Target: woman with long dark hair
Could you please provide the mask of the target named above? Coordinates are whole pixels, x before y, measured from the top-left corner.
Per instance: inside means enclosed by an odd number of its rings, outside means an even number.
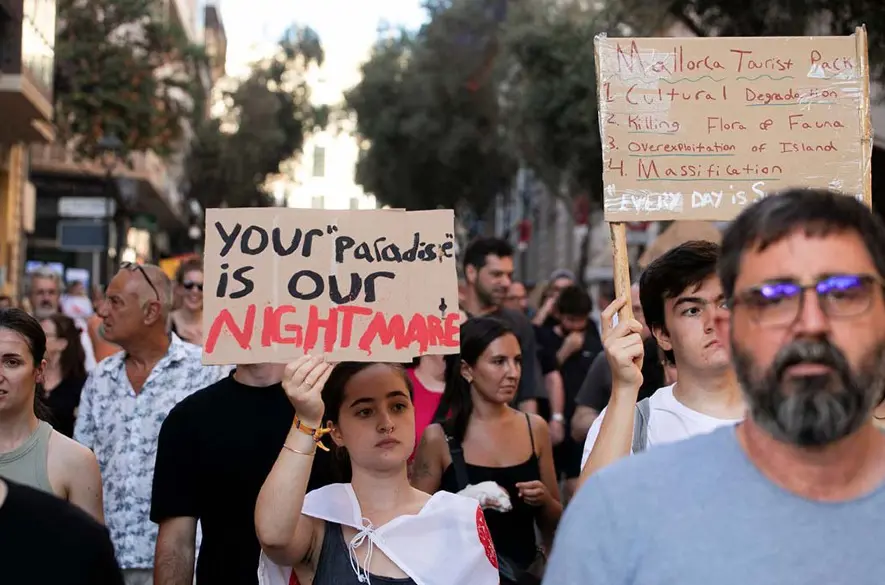
[[[76,414],[82,389],[87,377],[85,366],[85,353],[80,340],[80,333],[73,319],[61,314],[55,314],[42,320],[41,325],[46,337],[46,351],[45,355],[46,365],[43,376],[43,400],[51,414],[50,422],[55,430],[68,437],[72,437]]]
[[[431,425],[425,431],[414,462],[412,480],[414,486],[431,494],[442,490],[473,495],[482,503],[501,566],[502,583],[539,581],[543,557],[536,544],[535,525],[539,528],[546,545],[551,543],[562,511],[552,456],[552,446],[547,425],[541,417],[520,412],[510,407],[521,377],[521,352],[518,337],[505,325],[495,318],[480,317],[470,319],[461,326],[461,355],[448,356],[446,386],[437,417],[442,422]]]
[[[42,490],[78,505],[103,523],[101,478],[97,461],[92,451],[58,432],[38,416],[46,364],[45,358],[47,341],[45,333],[36,319],[20,309],[0,309],[0,475],[15,482]]]
[[[400,366],[382,363],[344,363],[333,366],[316,357],[302,357],[288,366],[282,383],[296,411],[295,420],[279,456],[258,497],[255,514],[256,530],[263,551],[258,570],[261,584],[298,582],[285,567],[294,567],[297,577],[309,576],[313,585],[357,585],[364,582],[382,585],[448,585],[455,583],[498,585],[495,554],[483,516],[475,500],[449,494],[429,495],[409,485],[407,462],[415,444],[415,415],[408,378]],[[327,433],[336,450],[333,458],[349,470],[349,482],[327,486],[305,494],[315,450]]]

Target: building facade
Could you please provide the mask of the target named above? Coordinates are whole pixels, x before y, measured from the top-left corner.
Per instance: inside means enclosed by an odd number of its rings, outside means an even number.
[[[121,262],[156,262],[163,257],[193,250],[196,245],[190,228],[200,220],[201,210],[194,210],[187,196],[187,160],[194,131],[188,126],[183,128],[183,137],[172,155],[162,158],[150,151],[131,153],[125,163],[111,156],[105,161],[80,161],[65,144],[32,144],[29,149],[30,177],[36,191],[36,208],[33,233],[28,242],[25,258],[27,266],[49,264],[64,275],[73,273],[80,282],[88,274],[88,284],[106,285]],[[158,0],[156,16],[182,28],[191,43],[198,44],[211,37],[214,43],[209,66],[198,72],[207,94],[216,80],[215,73],[224,69],[224,29],[215,7],[196,0]],[[184,104],[192,98],[182,93],[180,98]]]
[[[346,116],[338,116],[331,120],[327,126],[306,136],[301,155],[287,167],[291,169],[284,178],[276,181],[270,186],[277,200],[290,207],[303,208],[346,210],[377,209],[376,197],[366,194],[356,180],[356,170],[361,150],[354,120]],[[364,56],[351,46],[337,51],[331,50],[326,53],[322,67],[312,66],[308,73],[308,84],[310,88],[312,102],[316,105],[333,106],[343,101],[345,91],[360,81],[359,64]]]
[[[377,205],[374,196],[366,195],[355,179],[356,166],[361,152],[356,138],[351,132],[329,128],[312,134],[306,139],[303,153],[294,169],[292,180],[278,182],[274,187],[278,199],[283,199],[288,207],[303,208],[347,210],[375,209]]]
[[[27,236],[34,228],[34,189],[28,179],[29,157],[27,143],[47,143],[55,139],[52,127],[54,52],[56,17],[56,0],[0,0],[0,294],[18,298],[22,291],[21,274],[23,270]]]

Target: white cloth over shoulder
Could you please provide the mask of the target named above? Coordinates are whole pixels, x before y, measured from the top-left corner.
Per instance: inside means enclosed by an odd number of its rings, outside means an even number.
[[[450,585],[454,583],[469,583],[473,585],[498,585],[500,581],[495,550],[482,512],[475,500],[446,492],[438,492],[432,496],[418,514],[400,516],[379,527],[374,527],[362,516],[360,506],[350,484],[333,484],[306,494],[302,511],[304,515],[350,527],[358,531],[357,538],[370,540],[369,550],[378,548],[418,585]],[[260,585],[289,585],[292,569],[274,564],[262,551],[259,561],[258,573]],[[360,564],[365,565],[365,559],[360,559]]]

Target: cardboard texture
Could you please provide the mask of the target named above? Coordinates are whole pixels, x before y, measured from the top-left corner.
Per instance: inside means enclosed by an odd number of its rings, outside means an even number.
[[[207,209],[206,224],[203,364],[286,363],[305,353],[328,356],[331,360],[409,362],[417,355],[458,353],[459,347],[459,319],[454,241],[454,213],[450,210],[408,212],[400,210],[346,211],[291,209],[238,209]]]
[[[860,28],[854,36],[838,37],[733,38],[595,38],[605,188],[604,203],[605,219],[610,222],[661,220],[731,220],[746,206],[763,197],[794,187],[828,188],[869,202],[869,169],[871,153],[868,74],[865,30]]]

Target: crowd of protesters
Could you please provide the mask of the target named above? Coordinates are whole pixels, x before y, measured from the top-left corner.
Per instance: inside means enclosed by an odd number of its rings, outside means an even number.
[[[172,280],[155,265],[123,264],[99,298],[87,299],[80,284],[65,290],[52,271],[31,274],[26,309],[0,306],[0,578],[5,583],[166,585],[537,584],[739,584],[878,584],[885,566],[876,549],[885,524],[885,438],[878,424],[885,387],[885,224],[854,198],[798,189],[755,203],[727,227],[721,243],[684,241],[653,259],[620,296],[607,281],[589,288],[568,270],[556,269],[541,285],[514,281],[513,248],[500,238],[477,238],[462,254],[460,354],[416,358],[411,364],[338,363],[306,355],[289,364],[205,366],[201,363],[203,271],[199,260],[185,261]]]

